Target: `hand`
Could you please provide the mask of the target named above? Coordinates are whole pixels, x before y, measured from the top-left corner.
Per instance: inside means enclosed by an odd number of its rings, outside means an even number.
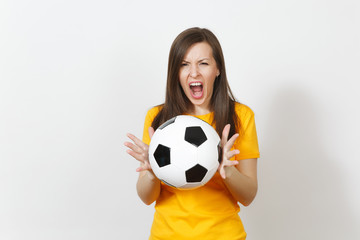
[[[135,170],[138,172],[146,170],[151,170],[151,167],[149,162],[148,153],[149,146],[143,142],[135,136],[129,133],[127,135],[133,142],[134,143],[129,142],[125,142],[124,145],[129,148],[126,152],[140,162],[140,167]],[[154,133],[154,129],[151,127],[149,127],[149,135],[151,139]]]
[[[224,128],[222,134],[221,142],[222,152],[222,161],[218,169],[219,173],[224,180],[226,178],[226,174],[225,169],[228,167],[237,165],[240,162],[236,161],[231,161],[230,159],[234,156],[240,153],[240,151],[236,149],[232,150],[231,149],[235,142],[235,141],[239,135],[240,134],[234,134],[228,141],[228,137],[230,130],[230,124],[227,124]]]

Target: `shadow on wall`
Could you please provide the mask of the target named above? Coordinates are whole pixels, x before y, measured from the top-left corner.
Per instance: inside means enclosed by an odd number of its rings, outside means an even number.
[[[336,159],[333,154],[338,149],[329,149],[325,142],[326,138],[333,137],[329,131],[325,136],[322,130],[325,116],[321,112],[325,111],[316,97],[299,88],[282,88],[278,93],[274,93],[275,98],[268,105],[268,116],[263,116],[264,128],[260,135],[263,143],[260,147],[262,156],[259,162],[259,193],[253,205],[249,209],[245,209],[245,219],[244,223],[247,229],[249,239],[299,240],[308,239],[325,240],[340,239],[359,239],[359,226],[355,226],[355,218],[347,202],[348,196],[343,178],[346,173],[342,171],[340,164],[348,159]]]

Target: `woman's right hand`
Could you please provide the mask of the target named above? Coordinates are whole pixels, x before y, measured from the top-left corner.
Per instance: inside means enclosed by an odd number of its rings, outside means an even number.
[[[124,145],[129,148],[126,152],[140,162],[140,167],[137,168],[136,171],[139,172],[146,170],[151,170],[151,166],[150,166],[148,154],[149,146],[132,134],[128,133],[127,136],[128,137],[133,141],[133,143],[129,142],[125,142]],[[151,139],[154,133],[154,129],[151,127],[149,127],[149,135]]]

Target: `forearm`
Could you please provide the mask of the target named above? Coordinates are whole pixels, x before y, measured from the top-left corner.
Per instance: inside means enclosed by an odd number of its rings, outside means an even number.
[[[255,177],[255,179],[247,176],[242,173],[234,166],[230,166],[225,168],[226,177],[224,180],[226,186],[235,199],[245,206],[248,206],[254,199],[256,195],[258,186],[257,185],[257,181]]]
[[[155,201],[158,197],[160,193],[161,188],[160,181],[153,173],[147,170],[145,170],[139,174],[139,177],[137,183],[137,192],[140,198],[145,204],[149,205]]]

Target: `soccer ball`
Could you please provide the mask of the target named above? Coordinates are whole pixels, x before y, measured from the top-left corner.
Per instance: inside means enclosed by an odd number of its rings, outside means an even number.
[[[151,140],[149,148],[149,161],[154,173],[161,181],[170,186],[180,189],[192,189],[200,187],[207,183],[213,176],[217,170],[221,160],[220,138],[212,126],[206,122],[198,118],[185,115],[179,115],[163,123],[155,132]]]

